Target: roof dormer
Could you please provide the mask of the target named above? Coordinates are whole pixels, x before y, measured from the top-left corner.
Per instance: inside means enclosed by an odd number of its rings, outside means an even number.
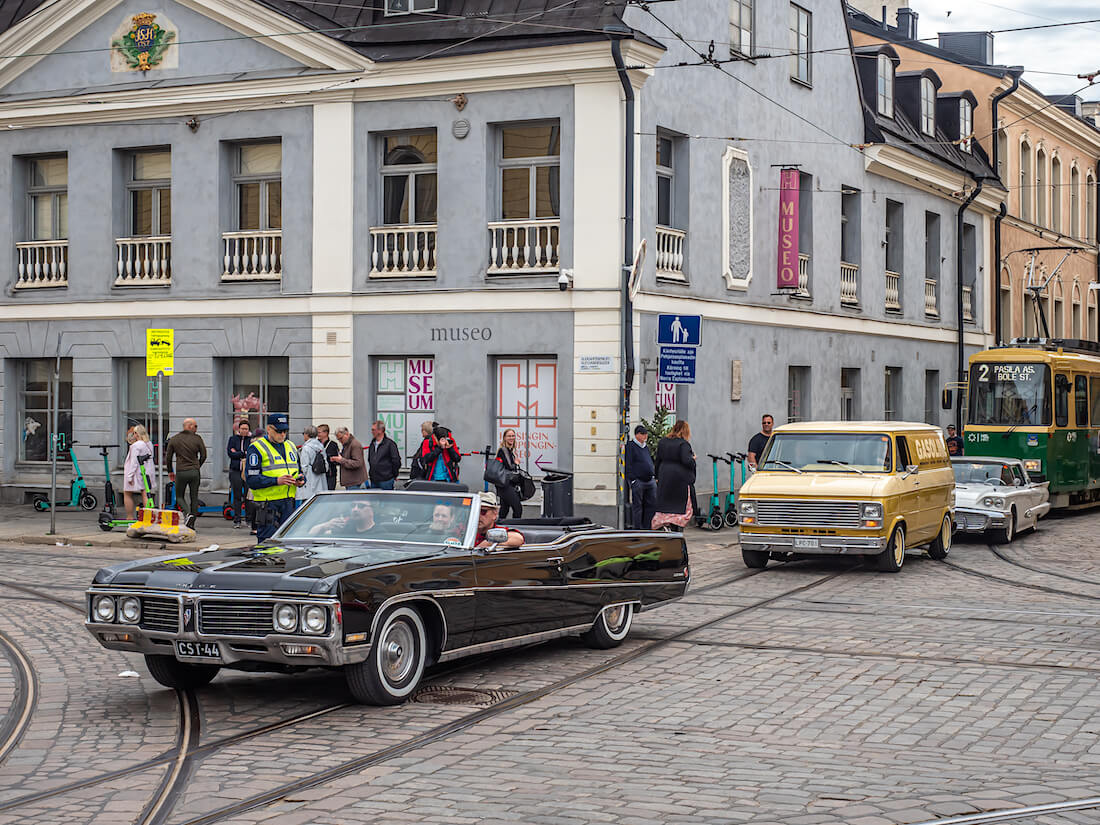
[[[898,73],[895,80],[897,105],[907,118],[921,133],[924,137],[933,138],[936,133],[936,107],[938,92],[943,84],[937,73],[929,68],[921,71]]]
[[[936,109],[936,116],[939,126],[951,141],[955,141],[960,151],[970,153],[972,149],[972,138],[974,130],[974,114],[978,100],[970,90],[959,92],[939,94]]]
[[[861,84],[864,92],[864,98],[876,114],[893,119],[895,112],[895,75],[900,62],[897,52],[889,45],[880,45],[857,48],[855,51]]]

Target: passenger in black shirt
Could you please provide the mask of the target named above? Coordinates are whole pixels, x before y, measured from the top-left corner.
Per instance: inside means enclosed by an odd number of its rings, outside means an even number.
[[[963,439],[956,434],[956,429],[954,425],[947,425],[947,436],[945,442],[949,455],[954,456],[961,456],[964,452],[964,444]]]
[[[748,460],[751,467],[756,468],[759,459],[772,433],[774,425],[774,420],[773,416],[769,414],[765,414],[762,418],[761,431],[753,436],[750,440],[748,447]]]

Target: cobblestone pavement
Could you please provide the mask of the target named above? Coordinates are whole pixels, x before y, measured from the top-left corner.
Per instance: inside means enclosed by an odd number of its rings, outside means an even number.
[[[352,705],[340,674],[261,675],[226,672],[192,698],[157,686],[138,657],[103,650],[81,629],[82,590],[101,564],[148,555],[146,548],[0,546],[5,562],[0,581],[0,823],[221,823],[283,825],[366,823],[743,823],[899,825],[1097,797],[1100,784],[1100,513],[1053,518],[1005,548],[970,538],[956,544],[946,565],[912,553],[899,575],[882,574],[834,559],[772,566],[761,574],[744,569],[732,533],[689,533],[694,581],[685,600],[638,616],[628,642],[613,651],[592,651],[573,639],[446,665],[432,673],[430,685],[482,690],[497,703],[483,707],[419,702],[383,709]],[[1011,820],[1028,825],[1100,823],[1098,808],[1021,814]],[[32,680],[21,678],[16,649],[34,666]]]

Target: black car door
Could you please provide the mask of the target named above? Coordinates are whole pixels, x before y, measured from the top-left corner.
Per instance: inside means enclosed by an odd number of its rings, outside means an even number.
[[[474,567],[477,584],[476,607],[476,624],[471,643],[475,644],[491,642],[558,629],[565,626],[560,605],[564,592],[561,554],[545,546],[532,546],[492,551],[486,550],[475,556]]]

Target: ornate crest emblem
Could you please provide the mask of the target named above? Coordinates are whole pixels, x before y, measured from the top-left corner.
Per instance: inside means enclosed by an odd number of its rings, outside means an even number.
[[[144,72],[160,64],[166,51],[176,37],[176,32],[167,30],[156,23],[156,14],[145,12],[133,16],[131,30],[112,42],[112,47],[117,50],[124,58],[128,68]]]

